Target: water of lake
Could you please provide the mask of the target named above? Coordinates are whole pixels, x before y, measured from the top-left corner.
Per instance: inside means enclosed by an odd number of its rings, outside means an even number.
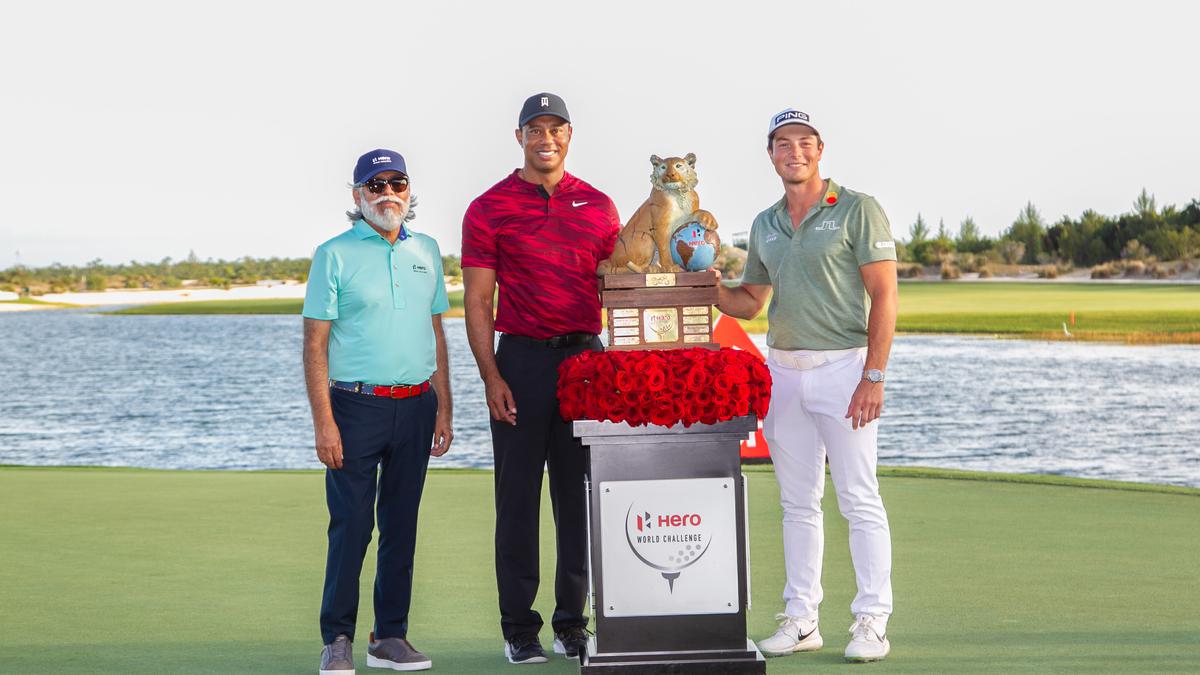
[[[84,310],[0,313],[0,364],[11,385],[0,399],[0,464],[89,465],[200,469],[316,468],[300,355],[302,322],[298,316],[108,316]],[[1041,473],[1200,486],[1200,346],[1136,346],[932,336],[904,336],[897,339],[888,371],[887,405],[880,434],[880,461],[884,464]],[[482,387],[469,350],[462,319],[446,319],[456,409],[456,441],[449,455],[432,461],[430,466],[491,467],[491,449]]]

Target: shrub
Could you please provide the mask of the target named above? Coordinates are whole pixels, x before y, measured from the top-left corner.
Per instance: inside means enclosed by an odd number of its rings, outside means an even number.
[[[1001,259],[1008,264],[1015,264],[1023,258],[1025,253],[1025,244],[1021,242],[1009,240],[1004,240],[995,247]]]
[[[903,263],[898,265],[897,272],[899,278],[904,278],[908,279],[919,278],[923,275],[923,269],[920,264],[912,263]]]
[[[742,276],[747,256],[747,252],[729,245],[721,245],[720,252],[713,265],[722,272],[723,278],[732,279]],[[458,276],[461,276],[461,267],[459,272]]]
[[[1109,263],[1105,263],[1091,267],[1091,279],[1111,279],[1114,275],[1113,266]]]
[[[1132,260],[1127,260],[1124,265],[1124,272],[1125,276],[1142,276],[1145,272],[1145,264],[1140,260],[1134,259]]]
[[[1143,260],[1151,255],[1148,248],[1142,244],[1136,239],[1130,239],[1122,249],[1121,256],[1123,259],[1136,261]]]
[[[1057,268],[1052,265],[1042,265],[1036,271],[1037,277],[1043,279],[1052,279],[1057,278],[1058,274]]]
[[[950,280],[959,279],[961,276],[961,272],[959,268],[950,262],[947,261],[942,263],[940,271],[941,278],[944,280]]]
[[[956,263],[961,270],[965,272],[978,272],[984,263],[984,258],[970,253],[960,253],[957,257]]]
[[[978,269],[979,278],[990,278],[993,276],[991,270],[987,266],[983,266]]]

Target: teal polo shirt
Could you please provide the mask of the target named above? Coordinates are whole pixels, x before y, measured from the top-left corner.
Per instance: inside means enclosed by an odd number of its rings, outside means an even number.
[[[330,379],[383,385],[414,384],[428,380],[437,367],[432,317],[449,309],[439,248],[434,238],[407,230],[408,237],[391,245],[361,218],[344,233],[320,245],[313,255],[302,313],[304,317],[332,322],[328,353]]]
[[[809,211],[798,227],[793,228],[786,206],[786,197],[758,215],[751,229],[742,283],[772,286],[773,292],[768,311],[768,345],[777,349],[838,350],[866,346],[870,300],[862,280],[860,267],[874,262],[896,259],[894,239],[886,216],[874,197],[839,186],[830,179],[822,200]]]

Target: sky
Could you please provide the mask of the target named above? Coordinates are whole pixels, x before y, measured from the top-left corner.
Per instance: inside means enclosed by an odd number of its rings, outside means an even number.
[[[649,156],[697,154],[701,206],[715,214],[726,242],[783,194],[765,151],[767,121],[786,106],[808,111],[826,142],[821,174],[878,199],[902,239],[919,212],[934,229],[942,219],[952,234],[969,214],[986,234],[997,235],[1032,201],[1048,223],[1090,208],[1111,216],[1127,211],[1143,186],[1163,205],[1200,199],[1200,89],[1195,84],[1200,4],[1178,2],[691,2],[376,2],[368,3],[11,2],[0,15],[0,268],[175,258],[301,257],[345,229],[352,169],[357,156],[379,146],[404,154],[420,205],[412,228],[435,236],[444,254],[459,253],[462,214],[471,200],[522,163],[513,131],[523,99],[544,90],[564,97],[575,128],[566,169],[611,195],[625,220],[649,194]]]

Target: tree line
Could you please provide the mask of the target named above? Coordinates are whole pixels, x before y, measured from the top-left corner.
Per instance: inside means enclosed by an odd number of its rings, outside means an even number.
[[[111,288],[130,289],[169,289],[192,286],[229,288],[236,285],[251,285],[270,280],[303,282],[307,280],[311,258],[261,258],[245,257],[234,260],[200,260],[192,251],[185,259],[176,261],[168,257],[156,263],[133,261],[121,264],[106,264],[97,258],[83,265],[54,264],[38,268],[16,265],[0,272],[0,289],[25,295],[77,291],[100,291]],[[444,271],[449,276],[462,276],[459,256],[442,256]]]
[[[1052,276],[1076,266],[1092,268],[1092,277],[1103,277],[1135,271],[1164,278],[1190,266],[1186,262],[1180,267],[1158,265],[1166,261],[1188,261],[1200,254],[1200,199],[1194,199],[1181,209],[1171,204],[1160,208],[1154,196],[1143,189],[1127,213],[1109,217],[1088,209],[1077,218],[1066,216],[1048,225],[1032,202],[1027,203],[1010,226],[994,239],[985,235],[971,216],[966,217],[953,235],[942,221],[934,232],[920,213],[910,227],[908,240],[897,239],[897,251],[904,276],[919,276],[925,267],[940,266],[942,278],[956,278],[963,272],[977,272],[983,277],[1002,265],[1038,265],[1040,276]],[[140,289],[168,289],[191,285],[227,288],[267,280],[306,282],[310,258],[241,258],[234,260],[200,260],[192,251],[185,259],[107,264],[98,259],[81,266],[54,264],[39,269],[16,265],[0,272],[0,290],[31,294],[115,288]],[[740,276],[746,253],[737,247],[724,245],[716,263],[727,277]],[[461,277],[461,261],[458,255],[442,256],[444,272],[448,277]]]
[[[1027,203],[1010,226],[995,238],[984,236],[972,217],[967,216],[960,224],[957,234],[951,234],[942,221],[934,233],[920,214],[910,227],[908,241],[897,241],[900,261],[923,266],[941,265],[944,278],[953,278],[958,271],[980,271],[990,265],[1040,265],[1047,268],[1047,274],[1077,266],[1093,268],[1093,276],[1104,276],[1112,272],[1112,265],[1130,261],[1149,263],[1172,261],[1187,261],[1200,254],[1200,199],[1194,199],[1183,208],[1170,205],[1159,208],[1154,196],[1143,189],[1129,212],[1116,216],[1106,216],[1089,209],[1076,218],[1066,216],[1048,225],[1032,202]]]

